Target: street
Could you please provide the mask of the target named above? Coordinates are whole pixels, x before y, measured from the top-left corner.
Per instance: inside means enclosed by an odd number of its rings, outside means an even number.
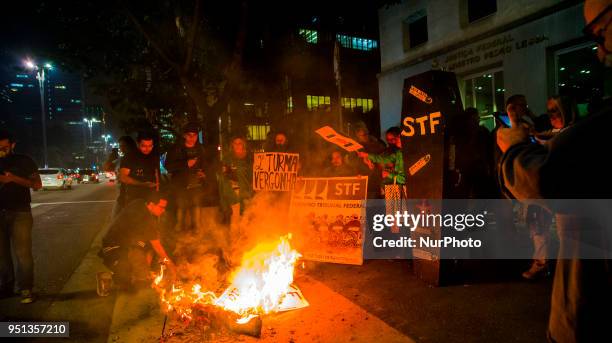
[[[116,189],[113,184],[104,182],[99,184],[75,184],[71,190],[38,191],[32,193],[32,212],[34,220],[33,233],[33,252],[35,267],[35,291],[38,297],[33,304],[21,305],[18,297],[0,299],[0,320],[23,321],[62,320],[64,308],[73,318],[77,318],[82,302],[92,298],[100,310],[93,318],[90,313],[81,320],[90,320],[87,329],[108,326],[113,304],[113,298],[98,298],[95,292],[95,275],[91,275],[86,284],[80,290],[68,284],[91,246],[94,239],[106,223],[114,202]],[[75,337],[104,338],[99,341],[106,341],[101,332],[84,332],[76,323],[71,329],[71,336]],[[60,314],[59,318],[54,316]]]
[[[364,261],[363,267],[308,262],[296,271],[296,282],[310,303],[308,308],[265,318],[261,341],[334,341],[335,334],[341,325],[344,336],[356,341],[368,341],[376,337],[386,341],[461,342],[466,337],[457,333],[469,331],[473,340],[496,337],[500,342],[511,336],[518,342],[543,342],[549,300],[550,280],[533,283],[500,279],[495,268],[512,269],[512,265],[489,264],[486,273],[494,275],[488,279],[473,280],[470,284],[433,288],[429,287],[413,275],[407,261]],[[98,297],[95,290],[95,272],[104,270],[97,255],[102,230],[107,222],[115,196],[115,186],[105,183],[75,185],[72,190],[33,192],[32,208],[34,218],[33,239],[37,301],[29,305],[21,305],[18,297],[0,300],[0,321],[70,321],[70,342],[109,342],[156,341],[162,332],[164,316],[158,305],[158,298],[150,288],[133,293],[117,292],[108,297]],[[166,334],[182,330],[182,324],[169,320]],[[229,336],[228,340],[249,338],[243,336]],[[333,310],[326,309],[328,303],[336,304]],[[501,325],[500,318],[513,318]],[[181,335],[169,340],[181,342]],[[438,330],[442,324],[446,330]]]

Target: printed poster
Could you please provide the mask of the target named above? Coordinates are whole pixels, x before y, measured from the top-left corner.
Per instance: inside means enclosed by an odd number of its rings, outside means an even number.
[[[291,229],[296,238],[294,241],[303,258],[307,260],[336,263],[361,265],[363,261],[363,245],[365,228],[367,189],[367,177],[336,177],[334,178],[301,178],[296,182],[291,199],[290,217]]]

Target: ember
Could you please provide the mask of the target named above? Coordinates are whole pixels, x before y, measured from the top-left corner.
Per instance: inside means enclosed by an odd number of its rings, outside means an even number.
[[[301,255],[290,246],[291,233],[272,243],[260,244],[242,256],[241,266],[234,271],[230,278],[230,285],[219,297],[212,291],[204,291],[199,283],[186,285],[175,283],[165,279],[165,266],[162,265],[160,272],[154,279],[153,287],[160,295],[161,301],[166,311],[175,311],[181,318],[192,321],[194,308],[212,306],[235,313],[238,317],[236,323],[243,324],[260,315],[278,311],[281,304],[286,295],[291,291],[290,287],[293,281],[294,266]]]

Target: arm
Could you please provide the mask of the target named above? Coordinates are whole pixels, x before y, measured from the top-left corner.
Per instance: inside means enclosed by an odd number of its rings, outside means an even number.
[[[4,175],[0,175],[0,183],[7,183],[12,182],[24,187],[29,188],[36,190],[42,188],[42,183],[39,174],[36,172],[32,174],[29,178],[24,178],[13,174],[7,171]]]
[[[154,251],[155,251],[159,258],[166,261],[166,265],[167,265],[170,271],[174,273],[176,269],[176,267],[173,262],[168,255],[165,250],[159,239],[154,239],[156,240],[151,240],[150,243]]]
[[[156,187],[156,184],[152,182],[143,182],[136,180],[133,178],[129,176],[130,170],[131,169],[125,168],[120,168],[119,173],[120,171],[119,179],[121,183],[128,185],[138,186],[145,187]]]

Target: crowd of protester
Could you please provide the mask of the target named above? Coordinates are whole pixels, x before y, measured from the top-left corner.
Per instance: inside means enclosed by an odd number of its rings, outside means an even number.
[[[575,101],[569,97],[554,96],[547,99],[528,99],[546,102],[547,115],[533,115],[523,94],[508,96],[506,110],[511,126],[499,119],[493,133],[480,126],[478,109],[468,108],[447,123],[457,152],[454,168],[456,193],[467,199],[509,199],[495,210],[499,225],[514,224],[515,204],[531,199],[542,199],[537,205],[529,202],[522,203],[525,223],[533,243],[533,261],[522,277],[533,279],[555,270],[548,337],[551,342],[588,341],[588,337],[604,337],[607,333],[605,314],[612,304],[609,251],[604,250],[592,259],[580,259],[579,241],[601,239],[609,229],[601,227],[571,208],[556,208],[545,199],[609,198],[612,193],[606,167],[602,166],[600,149],[606,147],[607,131],[611,126],[612,108],[609,99],[592,106],[587,116],[579,117]],[[160,239],[158,230],[164,225],[177,235],[190,234],[219,225],[224,226],[228,240],[240,235],[242,217],[255,194],[252,181],[253,155],[245,136],[232,137],[222,157],[208,153],[205,147],[207,137],[200,138],[201,128],[197,123],[187,123],[182,129],[180,138],[168,152],[162,167],[155,135],[147,132],[139,133],[135,141],[129,136],[120,137],[118,150],[113,151],[104,165],[104,170],[118,172],[119,194],[112,212],[112,218],[99,255],[113,272],[116,283],[129,287],[145,282],[154,252],[173,270],[172,251]],[[285,131],[272,132],[263,150],[269,152],[300,153],[299,176],[325,177],[368,176],[368,199],[386,199],[392,189],[404,198],[410,197],[401,144],[409,144],[409,140],[402,139],[400,127],[387,128],[384,136],[386,143],[371,134],[365,125],[357,125],[352,137],[364,147],[355,154],[332,148],[319,151],[294,147],[292,137]],[[0,293],[12,293],[16,285],[24,303],[32,302],[33,268],[31,245],[32,221],[29,190],[42,187],[36,165],[29,157],[14,153],[15,140],[7,131],[1,131],[0,139]],[[609,68],[612,59],[611,8],[608,1],[589,0],[585,3],[586,33],[598,43],[599,55]],[[560,257],[554,268],[549,262],[553,222],[559,242]],[[232,262],[228,254],[219,253],[228,265]],[[163,212],[169,212],[171,220],[161,221]],[[162,176],[162,169],[168,170],[169,178]]]

